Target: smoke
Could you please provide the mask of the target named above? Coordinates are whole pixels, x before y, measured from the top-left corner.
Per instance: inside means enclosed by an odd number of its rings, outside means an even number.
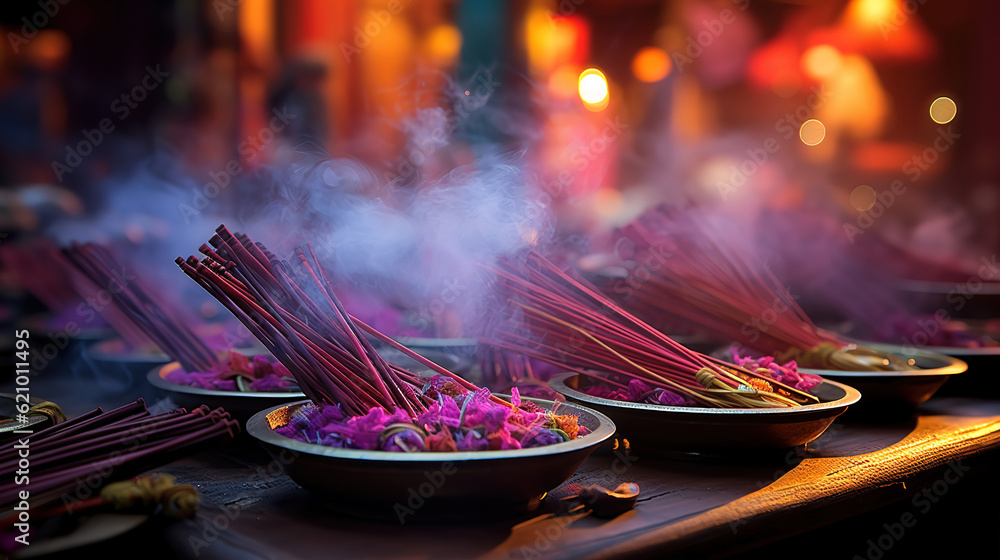
[[[263,165],[239,160],[238,173],[225,164],[207,172],[185,169],[179,157],[162,150],[97,185],[104,198],[88,218],[56,224],[48,233],[60,242],[95,241],[115,246],[121,259],[145,273],[163,294],[187,309],[211,300],[195,283],[187,281],[173,263],[175,257],[193,255],[221,222],[262,242],[279,257],[288,258],[295,247],[309,242],[347,301],[363,302],[353,311],[362,317],[393,309],[400,318],[395,329],[431,335],[473,336],[488,306],[479,263],[490,265],[501,255],[548,244],[555,232],[550,203],[540,203],[542,190],[527,153],[538,136],[538,127],[525,117],[525,104],[513,111],[497,105],[500,84],[489,70],[481,70],[462,83],[438,76],[439,89],[414,93],[412,107],[399,107],[399,114],[382,116],[398,134],[374,150],[370,137],[352,140],[365,159],[295,151],[291,161]],[[274,153],[288,155],[281,145]]]
[[[500,256],[545,242],[552,237],[553,227],[548,213],[532,204],[533,174],[525,168],[523,152],[482,154],[472,163],[459,166],[436,178],[406,183],[395,181],[383,184],[369,166],[355,159],[322,159],[313,157],[283,170],[272,169],[256,178],[254,185],[240,185],[241,189],[264,193],[265,204],[241,210],[238,227],[263,241],[279,255],[288,255],[295,246],[308,242],[342,289],[354,295],[376,295],[384,302],[409,314],[403,325],[422,331],[439,331],[449,315],[462,326],[450,325],[451,334],[468,336],[476,331],[476,325],[484,309],[479,263],[490,265]],[[363,315],[371,310],[351,310]]]
[[[210,299],[199,287],[181,281],[183,275],[172,262],[176,256],[189,253],[203,242],[207,231],[211,231],[219,218],[207,211],[196,215],[186,225],[178,209],[182,204],[190,202],[191,192],[203,188],[192,178],[183,172],[177,160],[168,154],[160,152],[132,164],[122,166],[120,172],[98,182],[96,191],[102,193],[102,200],[90,201],[94,207],[87,216],[53,222],[44,233],[61,245],[77,242],[95,242],[111,247],[120,263],[139,272],[144,283],[151,287],[164,302],[192,315]]]

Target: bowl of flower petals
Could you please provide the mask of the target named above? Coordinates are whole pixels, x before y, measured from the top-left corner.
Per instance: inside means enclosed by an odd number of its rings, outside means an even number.
[[[282,364],[262,355],[248,356],[235,351],[229,351],[226,358],[218,360],[216,365],[203,371],[188,371],[178,362],[170,362],[148,371],[147,380],[151,385],[168,394],[177,406],[192,409],[204,404],[215,407],[221,406],[242,423],[255,413],[270,406],[302,399],[306,396],[299,388],[296,381]]]
[[[272,407],[255,415],[246,425],[249,435],[256,437],[297,484],[326,498],[330,507],[354,515],[395,521],[460,519],[508,516],[532,508],[543,494],[565,482],[588,456],[615,432],[614,424],[605,415],[577,405],[536,399],[521,399],[515,392],[508,402],[484,390],[466,390],[439,375],[428,382],[422,394],[433,403],[415,418],[399,407],[393,413],[377,407],[358,417],[346,415],[340,407],[304,401]]]
[[[791,363],[780,367],[772,362],[728,361],[690,349],[618,306],[586,281],[562,270],[539,254],[531,253],[521,262],[506,260],[495,269],[499,286],[516,312],[496,327],[490,345],[554,364],[569,372],[551,377],[548,384],[569,401],[607,414],[618,427],[617,439],[626,440],[639,457],[647,454],[718,456],[792,448],[814,440],[861,395],[855,389],[811,375],[801,375]]]
[[[536,504],[542,495],[567,480],[589,454],[614,433],[614,425],[606,416],[577,405],[522,399],[515,390],[508,401],[477,386],[357,319],[344,308],[310,246],[296,248],[293,260],[279,260],[262,245],[222,227],[201,250],[205,258],[176,259],[179,267],[227,307],[288,371],[308,400],[272,406],[255,414],[246,424],[246,431],[263,445],[296,483],[329,499],[330,506],[350,514],[404,522],[419,519],[461,519],[512,514]],[[395,365],[376,350],[370,338],[399,352],[435,377]]]
[[[653,387],[638,379],[624,379],[614,375],[566,373],[552,378],[548,383],[572,403],[578,403],[612,417],[618,429],[617,437],[628,440],[629,447],[637,454],[724,457],[755,453],[768,454],[806,444],[822,435],[835,419],[861,398],[861,394],[853,387],[820,378],[806,390],[817,399],[814,403],[779,407],[725,407],[705,406],[668,389]]]

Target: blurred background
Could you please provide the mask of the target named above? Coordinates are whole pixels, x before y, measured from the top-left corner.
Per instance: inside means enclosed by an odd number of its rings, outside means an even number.
[[[385,312],[394,332],[438,336],[474,336],[471,319],[483,315],[470,279],[475,263],[527,247],[542,248],[565,264],[610,250],[606,235],[654,205],[695,206],[724,218],[755,247],[810,311],[827,320],[882,320],[897,304],[891,297],[870,299],[891,281],[967,281],[995,251],[999,239],[1000,109],[992,94],[1000,85],[993,65],[1000,41],[993,27],[1000,5],[974,0],[677,0],[361,0],[189,0],[159,1],[7,0],[0,7],[0,163],[2,246],[43,238],[57,244],[90,240],[112,245],[193,313],[212,319],[221,309],[173,266],[173,257],[190,255],[223,222],[282,250],[307,240],[322,248],[350,300],[375,319]],[[44,306],[25,295],[26,278],[4,267],[5,321],[14,322]]]

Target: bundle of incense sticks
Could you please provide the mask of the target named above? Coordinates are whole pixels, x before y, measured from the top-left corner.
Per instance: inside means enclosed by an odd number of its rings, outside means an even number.
[[[81,298],[67,280],[67,275],[71,267],[57,247],[41,239],[22,245],[7,243],[0,245],[0,261],[5,269],[16,275],[22,287],[40,301],[52,312],[59,313],[72,309],[81,303]]]
[[[395,348],[437,373],[448,376],[463,389],[476,390],[476,386],[421,356],[348,314],[338,299],[310,247],[296,249],[292,262],[278,259],[261,244],[253,242],[247,235],[231,233],[223,224],[211,240],[199,248],[206,258],[175,259],[178,266],[230,310],[292,374],[305,394],[316,403],[339,405],[350,415],[364,415],[376,406],[393,412],[398,406],[414,418],[432,402],[419,391],[425,383],[415,374],[385,361],[375,350],[362,331]]]
[[[796,360],[799,366],[854,371],[878,371],[911,369],[911,365],[893,356],[859,347],[817,327],[751,248],[738,246],[734,239],[723,235],[696,212],[658,208],[648,211],[620,231],[616,247],[630,247],[630,254],[622,255],[630,262],[628,278],[615,280],[608,288],[609,294],[615,294],[626,308],[658,324],[670,323],[693,326],[716,338],[733,341],[761,353],[774,356],[780,361]]]
[[[239,423],[221,408],[211,410],[204,406],[193,410],[177,409],[161,415],[150,415],[143,400],[139,400],[108,412],[98,409],[23,438],[0,452],[0,474],[0,497],[0,509],[7,509],[15,504],[27,480],[33,505],[39,505],[72,491],[80,485],[82,480],[100,479],[108,482],[133,476],[147,469],[164,464],[209,444],[231,439],[239,432]],[[25,469],[19,450],[25,448],[30,449],[30,465]]]
[[[662,387],[705,406],[732,408],[793,406],[817,402],[816,397],[761,375],[686,348],[619,307],[585,280],[569,275],[537,253],[531,251],[521,265],[505,259],[494,271],[509,302],[522,312],[504,319],[487,342],[493,346],[542,360],[624,389],[628,386],[608,378],[609,374],[640,380],[654,387]]]
[[[91,243],[82,244],[74,243],[62,251],[71,266],[71,279],[79,294],[89,301],[96,302],[96,308],[107,321],[128,343],[137,348],[141,348],[154,344],[188,371],[208,371],[219,361],[215,354],[187,324],[174,313],[145,286],[138,271],[122,266],[107,248]],[[104,304],[109,299],[112,305]]]

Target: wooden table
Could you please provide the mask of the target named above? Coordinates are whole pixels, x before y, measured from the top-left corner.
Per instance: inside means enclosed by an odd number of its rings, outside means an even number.
[[[208,452],[161,469],[199,487],[204,506],[195,520],[170,524],[161,530],[169,556],[189,558],[515,558],[721,557],[749,550],[803,533],[898,502],[895,511],[852,536],[857,557],[885,560],[879,552],[900,550],[899,541],[926,532],[932,515],[963,515],[952,498],[981,473],[993,468],[1000,439],[1000,402],[950,398],[930,400],[914,417],[878,424],[841,420],[806,450],[795,450],[774,461],[738,465],[609,455],[593,455],[569,481],[613,487],[624,480],[638,483],[642,492],[637,508],[613,519],[600,519],[583,511],[554,515],[551,505],[513,520],[444,526],[369,522],[333,514],[320,500],[291,482],[266,456],[253,449]],[[839,557],[809,539],[809,558]],[[987,516],[984,521],[996,531],[997,522]]]

